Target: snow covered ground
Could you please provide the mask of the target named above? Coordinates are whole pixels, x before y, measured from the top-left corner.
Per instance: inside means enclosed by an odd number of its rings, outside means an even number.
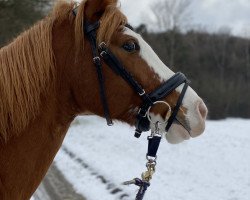
[[[157,171],[146,194],[145,200],[250,200],[250,120],[236,119],[229,119],[221,121],[208,121],[206,131],[202,136],[177,145],[169,145],[164,138],[161,144],[158,155]],[[139,139],[133,138],[133,133],[134,129],[125,124],[116,122],[114,127],[107,127],[103,119],[96,117],[81,117],[76,120],[69,131],[65,140],[63,146],[57,155],[55,161],[58,168],[63,172],[65,176],[73,185],[77,192],[84,195],[89,200],[130,200],[134,198],[137,190],[136,186],[122,186],[121,182],[140,176],[141,172],[145,170],[145,155],[147,147],[147,142],[146,135]]]

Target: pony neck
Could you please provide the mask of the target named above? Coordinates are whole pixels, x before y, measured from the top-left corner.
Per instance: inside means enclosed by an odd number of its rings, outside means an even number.
[[[55,66],[50,66],[51,63],[44,63],[44,71],[48,66],[52,70],[47,70],[48,74],[56,72],[53,82],[49,79],[45,81],[41,81],[45,89],[40,91],[36,94],[39,107],[34,111],[35,117],[26,116],[22,119],[30,119],[26,127],[17,134],[15,131],[9,133],[10,138],[5,142],[0,141],[0,200],[28,200],[34,192],[45,175],[54,158],[62,143],[68,129],[75,116],[85,109],[80,107],[78,102],[82,102],[82,99],[76,99],[71,84],[72,80],[69,76],[71,72],[70,66],[75,63],[74,51],[71,47],[74,43],[72,23],[68,20],[60,20],[53,24],[53,32],[48,38],[53,37],[53,43],[51,49],[53,52],[53,59],[56,63]],[[38,25],[38,31],[34,28],[38,33],[43,32],[43,26]],[[87,56],[91,58],[91,55],[86,54],[80,59],[85,60]],[[27,39],[30,39],[30,35],[27,32]],[[86,62],[86,66],[91,63]],[[25,114],[30,115],[30,111]],[[44,42],[41,37],[41,43]],[[16,120],[13,119],[13,125]],[[34,95],[29,96],[34,98]],[[37,88],[41,85],[38,84]]]
[[[51,92],[51,96],[47,96],[42,106],[42,111],[28,126],[19,136],[14,136],[7,141],[7,143],[0,143],[0,200],[24,200],[29,199],[38,186],[52,162],[61,145],[67,131],[74,117],[71,111],[67,111],[61,108],[67,107],[66,103],[57,101],[53,92]]]

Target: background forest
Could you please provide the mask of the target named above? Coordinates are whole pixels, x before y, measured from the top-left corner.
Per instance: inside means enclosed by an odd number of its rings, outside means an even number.
[[[218,33],[213,33],[191,28],[183,30],[182,22],[189,18],[188,8],[191,1],[183,0],[176,1],[166,0],[161,4],[153,5],[152,8],[158,20],[157,26],[159,31],[153,31],[143,24],[136,28],[136,29],[149,43],[164,62],[175,71],[181,71],[187,75],[191,81],[191,85],[200,95],[205,101],[210,111],[209,116],[210,119],[219,119],[229,117],[239,117],[250,118],[250,40],[246,38],[231,35],[227,29],[222,29]],[[50,9],[53,3],[49,0],[0,0],[0,47],[5,45],[21,32],[46,15]]]

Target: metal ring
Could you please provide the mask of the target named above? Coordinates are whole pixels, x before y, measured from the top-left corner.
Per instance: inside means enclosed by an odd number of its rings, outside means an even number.
[[[146,112],[148,120],[152,123],[154,124],[157,122],[153,122],[151,119],[150,115],[150,111],[153,106],[157,104],[163,104],[167,105],[168,109],[169,109],[167,113],[168,116],[166,120],[162,122],[158,121],[159,124],[165,124],[167,123],[172,111],[171,108],[171,107],[167,102],[163,101],[158,101],[154,102],[154,105],[149,107],[147,113]]]
[[[146,156],[147,161],[152,162],[150,163],[156,162],[157,158],[157,154],[156,157],[152,157],[147,155]]]

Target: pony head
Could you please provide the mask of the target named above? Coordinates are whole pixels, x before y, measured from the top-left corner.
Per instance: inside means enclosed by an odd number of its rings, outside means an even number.
[[[54,25],[53,40],[53,48],[55,55],[57,66],[63,66],[63,77],[69,88],[71,97],[67,97],[74,100],[78,114],[94,114],[104,117],[103,110],[99,92],[98,78],[93,60],[92,50],[90,42],[88,38],[84,33],[84,28],[87,23],[90,24],[99,21],[100,25],[97,31],[97,46],[104,42],[126,69],[145,90],[149,94],[174,75],[174,72],[163,63],[149,45],[144,41],[142,37],[127,26],[127,19],[117,6],[117,0],[87,0],[82,2],[78,8],[76,16],[71,12],[69,21],[59,21]],[[113,71],[105,62],[101,61],[103,74],[105,81],[105,88],[109,110],[112,118],[134,125],[136,119],[136,115],[142,102],[142,100],[129,84]],[[166,135],[167,140],[171,143],[178,143],[191,137],[195,137],[203,133],[205,126],[205,121],[207,114],[207,109],[203,101],[191,87],[188,87],[177,115],[176,119]],[[159,104],[152,107],[149,114],[152,122],[150,127],[154,129],[154,122],[159,121],[164,121],[168,119],[170,110],[174,109],[184,85],[179,86],[166,97],[162,99],[166,104]],[[160,128],[163,132],[166,126],[161,124]]]

